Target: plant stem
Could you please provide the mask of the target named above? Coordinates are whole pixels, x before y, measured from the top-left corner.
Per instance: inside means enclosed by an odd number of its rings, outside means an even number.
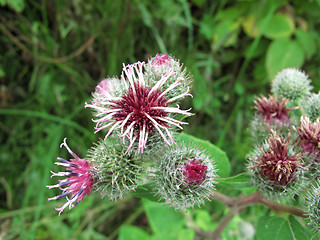
[[[216,228],[213,232],[207,233],[210,239],[219,240],[221,239],[221,235],[223,231],[227,226],[233,218],[235,216],[244,208],[250,205],[259,204],[265,205],[273,211],[278,212],[285,212],[293,214],[300,217],[307,218],[308,216],[303,210],[293,207],[284,205],[271,200],[264,199],[261,195],[259,191],[252,194],[244,196],[238,197],[230,197],[223,194],[219,192],[213,191],[211,198],[219,202],[228,207],[230,211],[225,215],[223,217]]]
[[[213,199],[220,202],[226,206],[230,208],[242,208],[250,205],[257,204],[262,204],[268,207],[272,210],[276,212],[287,212],[295,215],[301,217],[306,218],[308,217],[306,213],[302,210],[294,207],[283,205],[271,200],[267,200],[262,197],[259,191],[252,194],[246,196],[238,197],[229,197],[221,193],[217,192],[214,191],[211,197]]]

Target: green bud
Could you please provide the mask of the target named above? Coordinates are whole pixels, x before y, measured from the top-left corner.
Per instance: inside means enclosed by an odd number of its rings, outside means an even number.
[[[118,139],[110,139],[112,138],[102,141],[101,139],[90,151],[89,149],[88,159],[92,167],[93,177],[95,181],[93,186],[93,190],[101,192],[102,197],[108,196],[109,200],[114,200],[123,199],[127,193],[137,188],[143,169],[142,165],[143,163],[142,155],[134,152],[130,155],[127,152],[127,147]]]
[[[285,98],[291,101],[299,100],[307,95],[310,95],[313,87],[310,85],[311,81],[307,78],[309,77],[299,70],[292,68],[287,68],[278,73],[272,83],[272,87],[271,91],[273,95],[274,95],[278,98]]]

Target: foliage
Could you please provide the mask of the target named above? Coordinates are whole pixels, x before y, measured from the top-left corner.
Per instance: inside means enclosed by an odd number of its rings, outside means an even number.
[[[47,199],[50,195],[45,186],[49,184],[50,169],[58,172],[58,167],[52,169],[52,163],[57,156],[67,157],[63,151],[58,152],[57,147],[65,136],[69,136],[68,143],[79,156],[84,157],[96,137],[92,133],[93,127],[90,112],[83,109],[97,83],[107,76],[119,75],[122,63],[131,63],[153,56],[159,52],[168,52],[184,62],[193,76],[193,99],[183,102],[181,106],[192,107],[196,115],[188,119],[189,125],[185,128],[187,133],[197,138],[198,143],[208,146],[209,142],[214,143],[211,151],[220,153],[217,164],[220,168],[217,189],[231,196],[249,194],[252,190],[247,184],[248,176],[243,173],[245,156],[251,149],[251,139],[247,130],[251,118],[254,95],[267,94],[272,78],[282,69],[288,67],[301,67],[313,80],[314,92],[320,91],[320,77],[318,52],[320,45],[318,28],[320,23],[320,1],[281,0],[259,1],[205,1],[201,0],[129,1],[92,1],[0,0],[0,159],[1,163],[0,174],[0,215],[1,223],[0,236],[9,239],[116,239],[133,239],[134,235],[142,239],[154,238],[193,239],[198,227],[206,231],[213,230],[226,209],[217,202],[207,203],[205,207],[185,214],[177,213],[158,204],[130,196],[116,204],[100,199],[98,195],[92,195],[67,214],[58,218],[52,208],[59,206],[54,203],[48,203]],[[291,216],[270,216],[265,207],[254,206],[240,213],[222,235],[224,239],[232,239],[227,231],[239,234],[243,221],[255,227],[256,239],[268,239],[261,233],[266,231],[267,223],[277,222],[271,227],[282,236],[306,239],[312,235],[299,221]],[[176,232],[167,229],[167,236],[163,236],[164,226],[172,217]]]

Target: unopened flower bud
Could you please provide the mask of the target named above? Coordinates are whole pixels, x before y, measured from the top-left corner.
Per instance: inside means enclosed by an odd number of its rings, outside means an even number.
[[[299,100],[304,97],[310,95],[313,87],[310,85],[311,81],[307,78],[309,77],[299,70],[292,68],[287,68],[278,73],[272,83],[272,87],[271,91],[273,95],[274,95],[278,98],[285,98],[291,101]]]
[[[154,173],[154,178],[156,189],[158,190],[157,195],[166,202],[164,203],[180,210],[186,210],[191,207],[198,206],[204,203],[206,199],[209,199],[210,195],[214,189],[216,173],[217,171],[210,158],[206,153],[192,146],[187,147],[183,144],[181,144],[169,149],[163,157],[158,160]]]
[[[118,138],[114,139],[100,140],[93,148],[89,150],[88,158],[91,165],[95,180],[93,187],[94,190],[100,192],[102,197],[106,196],[111,200],[123,199],[130,191],[135,190],[138,186],[143,168],[142,166],[143,162],[141,154],[133,153],[129,155],[126,152],[127,150],[125,145]]]

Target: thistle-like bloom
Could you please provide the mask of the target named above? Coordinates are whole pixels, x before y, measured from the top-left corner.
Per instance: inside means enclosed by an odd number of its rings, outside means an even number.
[[[300,125],[297,129],[295,128],[294,127],[295,130],[298,134],[297,140],[298,144],[302,147],[303,152],[314,157],[316,157],[315,161],[318,161],[320,156],[320,123],[318,118],[315,122],[310,122],[310,119],[307,117],[301,117]]]
[[[68,161],[59,157],[56,159],[61,162],[55,162],[56,165],[64,166],[68,172],[61,172],[55,173],[51,171],[52,175],[51,178],[55,176],[62,177],[67,177],[63,180],[59,180],[59,183],[55,185],[47,186],[49,189],[54,188],[59,188],[62,190],[62,194],[48,199],[49,200],[56,200],[62,198],[66,196],[67,201],[61,208],[56,208],[57,211],[59,211],[59,216],[68,205],[70,209],[77,205],[81,201],[85,195],[90,195],[94,180],[90,171],[90,166],[89,162],[84,159],[80,159],[76,154],[71,151],[66,142],[66,137],[63,142],[60,147],[64,146],[74,159],[71,159]],[[66,195],[71,195],[70,200]]]
[[[119,96],[105,94],[100,101],[94,101],[90,104],[86,103],[85,107],[90,107],[96,111],[95,116],[99,119],[93,120],[96,124],[96,132],[104,129],[108,130],[105,139],[115,130],[119,130],[124,143],[127,138],[129,141],[128,152],[130,152],[133,145],[138,141],[138,152],[141,154],[146,147],[149,136],[158,133],[168,145],[172,145],[174,141],[170,130],[173,126],[182,129],[182,125],[187,123],[174,119],[176,114],[188,116],[193,115],[187,110],[182,110],[178,106],[172,106],[175,101],[189,95],[189,87],[185,92],[170,98],[166,96],[185,80],[179,77],[167,88],[163,87],[168,79],[173,75],[173,70],[169,71],[161,77],[161,79],[151,86],[148,85],[143,72],[144,63],[139,62],[132,65],[124,66],[121,78],[123,86],[123,94]]]
[[[270,196],[278,194],[281,195],[288,193],[290,189],[300,190],[299,189],[298,185],[302,183],[300,176],[302,170],[308,170],[302,166],[303,164],[301,154],[295,152],[290,142],[290,135],[285,139],[274,131],[272,133],[263,146],[257,147],[255,151],[249,158],[249,170],[252,174],[253,184],[261,190],[265,194]]]
[[[215,185],[215,180],[217,170],[213,164],[213,160],[204,152],[192,146],[187,147],[183,144],[179,144],[169,149],[157,162],[152,176],[155,183],[155,187],[157,190],[157,195],[168,204],[176,209],[182,210],[186,210],[191,207],[198,206],[204,203],[206,199],[209,200]]]
[[[256,97],[256,100],[254,101],[255,105],[255,107],[254,107],[264,119],[266,122],[270,124],[272,122],[284,123],[289,120],[290,116],[288,112],[297,108],[292,108],[286,109],[288,101],[285,99],[279,100],[274,96],[269,96],[269,98],[267,98],[263,96],[261,96],[261,98]]]

